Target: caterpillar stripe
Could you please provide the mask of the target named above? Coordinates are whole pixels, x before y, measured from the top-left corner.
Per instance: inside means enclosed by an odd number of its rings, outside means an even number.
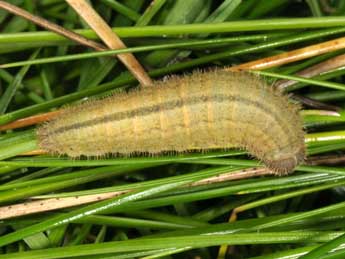
[[[291,172],[304,158],[305,154],[303,127],[298,105],[289,102],[288,97],[266,85],[264,81],[256,76],[246,73],[234,73],[217,70],[205,72],[198,71],[189,75],[179,76],[173,76],[166,80],[157,81],[150,87],[114,95],[103,99],[88,101],[79,105],[69,107],[63,110],[60,115],[38,128],[37,133],[40,148],[52,154],[66,154],[71,157],[88,156],[103,156],[107,154],[114,154],[129,155],[141,153],[148,154],[159,154],[166,151],[182,152],[192,150],[205,150],[237,148],[243,148],[259,159],[274,172],[279,174]]]

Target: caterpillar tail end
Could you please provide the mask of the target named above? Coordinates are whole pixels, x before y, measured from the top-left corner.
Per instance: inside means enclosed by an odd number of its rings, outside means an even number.
[[[282,158],[276,160],[264,161],[264,163],[274,174],[279,175],[286,175],[294,171],[295,168],[305,160],[305,149],[301,148],[298,152],[291,156]]]

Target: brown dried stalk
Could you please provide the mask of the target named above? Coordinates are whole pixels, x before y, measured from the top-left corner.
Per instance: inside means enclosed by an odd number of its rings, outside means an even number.
[[[82,17],[85,21],[97,34],[110,49],[119,49],[126,48],[125,44],[122,41],[112,30],[107,24],[91,6],[84,0],[66,0],[71,7]],[[121,54],[116,55],[122,62],[138,80],[142,86],[148,86],[152,85],[152,81],[141,65],[137,60],[132,53],[125,53]]]
[[[36,115],[31,116],[21,119],[19,119],[15,121],[4,125],[0,125],[0,131],[5,130],[14,129],[32,125],[47,121],[48,120],[53,118],[58,115],[61,111],[59,109],[58,111],[54,111]]]
[[[261,70],[278,66],[305,59],[308,58],[319,55],[334,51],[345,48],[345,37],[341,37],[336,39],[317,44],[316,44],[295,50],[269,57],[253,61],[238,65],[230,67],[225,69],[227,71],[256,70]]]
[[[48,199],[26,202],[19,204],[6,206],[4,207],[0,207],[0,219],[4,219],[27,215],[42,212],[48,211],[80,205],[94,202],[112,198],[126,193],[129,191],[120,191],[116,192],[112,192],[92,195],[87,195],[78,197],[56,198]]]

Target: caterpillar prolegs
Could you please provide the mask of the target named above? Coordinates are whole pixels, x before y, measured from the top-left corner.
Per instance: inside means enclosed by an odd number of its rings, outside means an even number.
[[[69,107],[63,110],[60,115],[38,128],[37,133],[40,148],[52,154],[66,154],[71,157],[88,156],[102,156],[110,153],[114,154],[129,155],[134,153],[157,154],[167,151],[183,152],[190,150],[205,150],[237,148],[243,148],[262,161],[270,169],[274,172],[280,174],[291,172],[304,158],[305,154],[303,125],[299,113],[299,106],[288,101],[287,96],[269,86],[259,77],[246,73],[234,73],[217,70],[203,72],[197,71],[189,75],[179,76],[173,76],[166,80],[157,81],[150,87],[118,94],[98,100],[88,101],[79,105]]]

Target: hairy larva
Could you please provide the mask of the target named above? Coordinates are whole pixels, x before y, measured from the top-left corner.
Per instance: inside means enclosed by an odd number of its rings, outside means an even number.
[[[288,97],[266,85],[264,81],[256,76],[246,73],[234,73],[217,70],[205,72],[196,72],[192,74],[179,77],[173,76],[167,80],[155,82],[153,86],[139,90],[118,94],[99,100],[90,101],[64,109],[60,115],[42,126],[37,131],[39,146],[45,151],[55,154],[66,154],[71,157],[88,156],[102,156],[110,153],[128,155],[141,153],[150,154],[158,154],[165,151],[183,152],[189,150],[198,150],[225,149],[237,147],[246,149],[253,155],[262,160],[267,167],[279,174],[291,172],[304,158],[305,154],[304,139],[304,134],[298,106],[289,102]]]

